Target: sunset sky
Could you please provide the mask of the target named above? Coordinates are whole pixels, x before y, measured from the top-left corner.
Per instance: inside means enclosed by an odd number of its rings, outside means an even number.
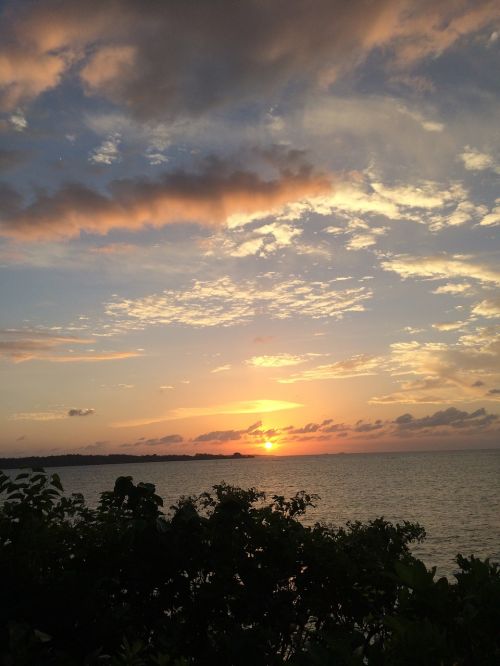
[[[499,446],[500,436],[500,198],[500,3],[496,0],[242,0],[145,0],[44,0],[40,2],[2,2],[0,36],[0,456],[60,453],[311,453]]]

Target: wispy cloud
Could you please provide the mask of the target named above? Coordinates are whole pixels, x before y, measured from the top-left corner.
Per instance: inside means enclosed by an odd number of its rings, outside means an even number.
[[[11,420],[44,421],[48,421],[59,420],[67,418],[67,413],[59,411],[43,411],[41,412],[21,412],[13,414],[10,417]]]
[[[488,298],[476,304],[472,309],[473,314],[481,317],[490,318],[500,318],[500,296],[496,296],[498,297]]]
[[[256,367],[271,368],[276,368],[294,366],[302,364],[309,360],[309,355],[295,355],[287,353],[280,353],[282,354],[271,355],[255,356],[247,360],[246,359],[246,364]]]
[[[226,364],[224,365],[218,366],[211,370],[212,375],[213,374],[217,374],[223,372],[229,371],[231,369],[231,365],[230,364]]]
[[[377,374],[384,365],[384,359],[380,357],[361,354],[342,361],[321,365],[295,373],[287,377],[279,378],[278,383],[288,384],[304,381],[311,381],[331,379],[339,379],[371,375]]]
[[[213,281],[194,281],[190,287],[184,291],[170,290],[137,299],[128,299],[112,302],[107,305],[107,313],[124,327],[141,327],[151,324],[171,324],[199,327],[230,326],[250,321],[259,313],[275,319],[285,319],[298,316],[314,318],[340,318],[348,312],[359,312],[365,309],[364,303],[371,297],[371,289],[360,287],[340,290],[335,288],[334,281],[310,281],[293,278],[275,280],[274,274],[265,274],[258,278],[237,283],[227,276]]]
[[[496,385],[500,380],[500,340],[498,327],[480,327],[471,332],[463,333],[456,342],[447,344],[442,342],[410,342],[393,344],[391,356],[387,361],[387,366],[395,377],[404,376],[411,377],[402,380],[398,389],[391,393],[374,397],[369,401],[374,404],[387,404],[404,403],[408,404],[431,403],[439,404],[497,399],[486,392],[487,385]]]
[[[73,336],[56,335],[44,332],[25,330],[1,330],[0,335],[0,356],[8,359],[16,363],[33,360],[60,363],[76,363],[95,362],[130,358],[142,355],[139,351],[105,351],[99,352],[92,348],[82,353],[78,353],[70,348],[74,345],[84,345],[95,344],[95,339],[86,339]]]
[[[304,404],[282,400],[266,399],[254,399],[256,400],[239,401],[213,405],[209,406],[185,407],[177,408],[157,417],[130,420],[121,422],[113,423],[113,427],[132,427],[172,420],[205,416],[240,414],[264,414],[303,407]]]
[[[444,255],[421,256],[401,255],[382,261],[381,265],[385,270],[395,272],[404,278],[414,277],[418,278],[439,279],[466,278],[489,284],[500,284],[500,271],[485,264],[479,263],[461,255]]]

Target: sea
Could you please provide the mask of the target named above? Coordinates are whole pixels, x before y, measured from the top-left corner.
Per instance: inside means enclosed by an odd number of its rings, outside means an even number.
[[[395,522],[406,520],[418,522],[426,529],[426,540],[412,549],[429,567],[436,566],[436,576],[444,575],[452,578],[457,568],[455,560],[457,553],[500,561],[500,449],[494,450],[349,454],[294,456],[261,456],[249,459],[235,459],[119,464],[53,468],[59,475],[67,493],[81,492],[90,505],[96,505],[101,492],[112,489],[117,476],[132,476],[135,482],[152,482],[164,502],[165,513],[181,496],[201,494],[222,481],[243,488],[254,487],[270,495],[277,494],[289,497],[301,490],[318,495],[317,506],[309,510],[303,519],[306,524],[322,522],[339,526],[349,521],[365,521],[379,517]]]

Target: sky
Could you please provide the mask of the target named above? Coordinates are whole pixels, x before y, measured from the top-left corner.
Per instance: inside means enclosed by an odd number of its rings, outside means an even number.
[[[0,456],[66,453],[204,453],[296,454],[496,447],[500,441],[500,198],[500,4],[495,0],[263,0],[197,0],[42,0],[0,4]]]

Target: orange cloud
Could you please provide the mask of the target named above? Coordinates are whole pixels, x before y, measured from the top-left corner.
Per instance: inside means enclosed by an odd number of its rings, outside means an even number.
[[[328,85],[342,72],[363,62],[373,49],[383,47],[388,61],[403,68],[423,58],[436,55],[453,46],[457,41],[486,27],[495,28],[500,14],[497,0],[477,0],[473,3],[454,0],[379,0],[375,2],[368,0],[316,0],[313,6],[300,0],[270,3],[256,2],[235,3],[229,0],[209,4],[185,2],[138,3],[133,0],[117,0],[105,3],[99,0],[46,0],[42,3],[21,3],[11,0],[4,12],[0,63],[1,109],[12,109],[59,85],[65,73],[76,68],[86,92],[105,97],[141,116],[196,114],[216,106],[282,89],[293,79],[306,89],[312,85]]]
[[[92,362],[130,358],[143,355],[136,351],[112,352],[97,352],[93,350],[83,354],[72,353],[67,349],[67,345],[83,345],[95,343],[95,339],[85,339],[72,336],[56,335],[37,331],[5,330],[0,332],[0,358],[4,357],[16,363],[32,360],[38,360],[62,363],[73,362]]]
[[[110,184],[108,194],[103,194],[80,184],[66,184],[53,194],[40,193],[31,204],[23,206],[15,192],[11,192],[0,219],[0,234],[15,238],[32,239],[63,239],[78,236],[81,231],[104,235],[113,229],[139,230],[147,226],[159,228],[171,223],[192,222],[210,226],[223,223],[232,215],[252,213],[258,211],[272,211],[288,203],[330,191],[332,186],[326,177],[306,165],[295,171],[283,170],[274,179],[265,180],[253,172],[229,168],[219,162],[198,173],[175,172],[164,174],[159,180],[133,179],[115,181]]]

